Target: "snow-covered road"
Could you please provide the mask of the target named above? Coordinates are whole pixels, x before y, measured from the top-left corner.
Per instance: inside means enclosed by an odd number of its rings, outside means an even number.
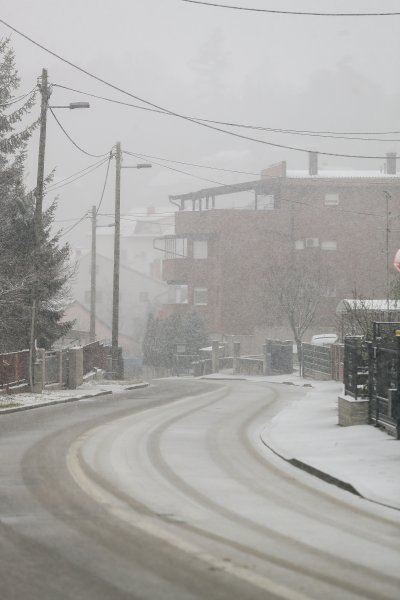
[[[228,381],[222,388],[120,418],[90,431],[74,443],[68,455],[68,467],[76,482],[111,514],[123,520],[127,528],[135,527],[205,563],[209,569],[224,571],[272,596],[295,600],[314,599],[398,599],[400,591],[400,516],[397,511],[377,506],[307,475],[282,461],[266,448],[259,437],[266,424],[290,399],[302,398],[306,392],[302,389],[247,381]]]

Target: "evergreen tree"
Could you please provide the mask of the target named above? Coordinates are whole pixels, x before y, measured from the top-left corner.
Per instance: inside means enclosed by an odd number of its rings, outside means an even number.
[[[174,363],[174,355],[177,351],[177,344],[184,344],[186,347],[186,354],[194,355],[198,353],[199,349],[209,343],[205,324],[201,316],[194,312],[184,315],[176,314],[164,319],[153,318],[153,314],[149,316],[143,346],[144,364],[149,366],[172,368]]]
[[[35,103],[36,95],[33,91],[26,101],[15,96],[19,83],[13,52],[8,39],[0,41],[0,248],[0,351],[12,351],[29,347],[33,292],[34,288],[39,291],[41,301],[38,313],[37,337],[39,346],[47,348],[70,328],[72,323],[60,324],[63,313],[61,302],[69,274],[66,266],[69,253],[68,245],[59,246],[59,235],[51,236],[51,230],[56,204],[52,204],[43,216],[43,231],[40,249],[36,250],[33,221],[35,204],[33,191],[26,191],[23,181],[27,142],[39,121],[24,127],[23,121]]]

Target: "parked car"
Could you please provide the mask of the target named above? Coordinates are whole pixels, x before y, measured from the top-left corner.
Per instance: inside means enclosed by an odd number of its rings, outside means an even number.
[[[338,336],[336,334],[332,333],[327,333],[325,334],[321,334],[312,336],[311,340],[311,344],[315,345],[324,346],[329,346],[333,344],[338,340]]]

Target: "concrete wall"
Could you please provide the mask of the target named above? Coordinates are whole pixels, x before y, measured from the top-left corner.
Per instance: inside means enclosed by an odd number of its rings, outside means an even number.
[[[347,396],[346,397],[340,396],[338,398],[338,424],[342,426],[347,426],[368,424],[368,407],[369,401],[357,399]]]

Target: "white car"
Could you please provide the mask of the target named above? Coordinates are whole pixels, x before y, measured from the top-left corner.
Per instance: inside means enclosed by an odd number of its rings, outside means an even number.
[[[312,336],[311,340],[311,344],[315,345],[324,346],[329,346],[337,342],[338,338],[337,334],[331,333],[327,333],[325,334],[321,334]]]

